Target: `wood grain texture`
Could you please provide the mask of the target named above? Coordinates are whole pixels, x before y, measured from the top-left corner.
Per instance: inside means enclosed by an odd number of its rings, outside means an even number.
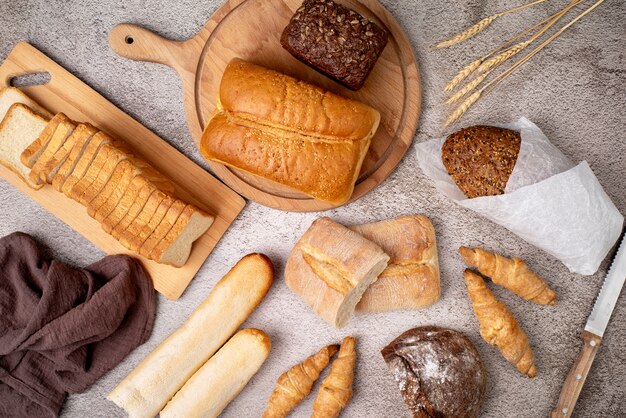
[[[379,110],[381,114],[381,123],[366,157],[351,200],[355,200],[372,190],[388,176],[402,159],[412,141],[419,120],[421,96],[419,69],[409,41],[394,17],[376,0],[346,0],[341,3],[357,11],[386,29],[390,35],[389,42],[361,91],[353,92],[319,73],[297,60],[281,47],[279,40],[282,31],[302,0],[227,0],[213,15],[197,35],[183,42],[170,41],[136,25],[121,24],[113,28],[109,36],[109,45],[117,53],[128,58],[165,64],[175,69],[182,80],[185,109],[190,132],[198,144],[204,128],[213,114],[221,76],[228,62],[235,56],[310,82],[338,94],[364,102]],[[228,185],[245,197],[267,206],[290,211],[315,211],[331,209],[334,205],[319,201],[271,181],[209,161],[210,169]]]
[[[62,112],[72,119],[81,122],[88,122],[115,137],[127,142],[137,154],[146,160],[174,182],[176,187],[175,194],[182,199],[194,204],[215,216],[215,221],[208,231],[195,243],[187,263],[180,268],[158,263],[140,256],[127,249],[102,229],[99,223],[88,215],[86,208],[48,185],[39,190],[33,190],[8,168],[0,165],[0,176],[52,213],[108,254],[128,254],[140,259],[152,278],[156,289],[170,300],[179,298],[223,234],[245,205],[245,201],[238,195],[160,138],[28,43],[20,42],[12,51],[0,67],[0,88],[8,86],[13,77],[34,72],[48,72],[52,78],[48,83],[24,88],[25,93],[53,113]]]
[[[584,384],[594,359],[600,347],[601,337],[585,330],[582,335],[583,342],[583,346],[579,355],[566,378],[561,391],[557,405],[550,415],[551,418],[567,418],[571,417],[579,396]]]

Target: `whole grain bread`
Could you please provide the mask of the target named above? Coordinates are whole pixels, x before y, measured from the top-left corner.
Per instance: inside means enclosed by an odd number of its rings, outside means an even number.
[[[521,144],[521,137],[519,132],[497,127],[480,125],[465,128],[448,136],[442,147],[442,161],[447,171],[461,191],[469,198],[498,195],[504,193],[506,185],[515,165]]]

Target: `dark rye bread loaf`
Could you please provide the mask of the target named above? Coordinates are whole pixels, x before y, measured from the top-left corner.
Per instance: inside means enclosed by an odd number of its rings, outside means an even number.
[[[469,198],[503,194],[507,183],[515,165],[520,148],[521,138],[519,133],[512,130],[490,126],[479,126],[465,128],[450,135],[443,144],[442,151],[442,161],[447,171],[461,191]]]
[[[284,48],[301,61],[353,90],[357,90],[361,88],[387,43],[388,37],[387,32],[355,11],[335,3],[331,0],[306,0],[296,12],[282,33],[281,43]]]
[[[382,350],[383,357],[400,388],[404,401],[415,418],[474,418],[479,416],[486,389],[486,372],[478,352],[470,340],[460,332],[433,326],[428,326],[411,329],[402,334]]]

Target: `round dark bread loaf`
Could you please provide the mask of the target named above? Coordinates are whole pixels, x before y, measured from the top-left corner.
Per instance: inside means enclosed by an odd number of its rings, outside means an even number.
[[[507,129],[490,126],[479,125],[465,128],[448,136],[442,147],[442,161],[447,171],[461,191],[469,198],[503,194],[507,183],[515,165],[520,148],[521,138],[519,132]]]
[[[473,418],[479,416],[486,389],[486,373],[478,352],[470,340],[460,332],[433,326],[428,326],[411,329],[402,334],[383,349],[381,353],[399,386],[404,400],[415,418]]]

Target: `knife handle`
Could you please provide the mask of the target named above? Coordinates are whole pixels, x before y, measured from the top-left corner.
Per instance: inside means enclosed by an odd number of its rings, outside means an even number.
[[[569,418],[572,414],[578,398],[600,345],[601,337],[587,331],[583,331],[582,338],[584,344],[577,359],[566,378],[561,391],[557,405],[550,415],[551,418]]]

